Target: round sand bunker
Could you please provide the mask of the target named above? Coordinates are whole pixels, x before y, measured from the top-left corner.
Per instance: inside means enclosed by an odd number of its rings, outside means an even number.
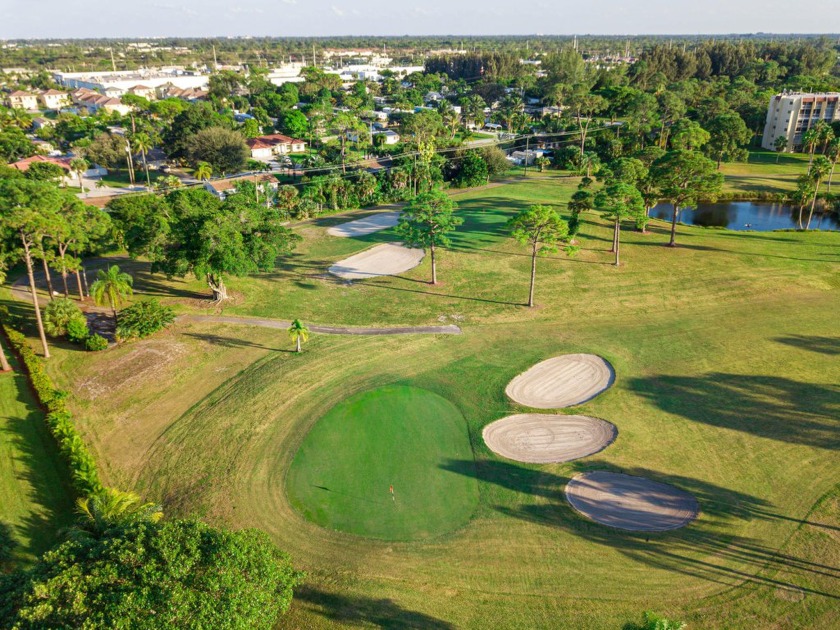
[[[597,453],[611,444],[617,436],[617,428],[607,421],[587,416],[574,415],[518,414],[501,419],[486,426],[483,431],[483,438],[488,447],[497,454],[508,459],[530,463],[554,463],[571,461]]]
[[[517,403],[538,409],[556,409],[580,404],[593,398],[611,386],[614,380],[614,372],[610,364],[600,356],[589,354],[570,354],[542,361],[513,379],[506,388],[506,394]]]
[[[330,273],[339,277],[351,280],[369,278],[386,275],[395,275],[411,269],[419,265],[424,256],[424,249],[405,248],[402,244],[388,243],[379,245],[336,263],[329,268]]]
[[[565,490],[566,496],[573,508],[585,516],[601,524],[625,530],[654,532],[672,530],[685,526],[698,516],[699,504],[694,496],[673,486],[640,477],[603,471],[593,471],[576,476],[567,485]]]

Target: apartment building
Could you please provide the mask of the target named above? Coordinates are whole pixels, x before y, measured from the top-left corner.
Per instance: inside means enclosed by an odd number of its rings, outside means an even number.
[[[776,139],[780,136],[787,137],[787,151],[800,149],[802,145],[802,135],[821,119],[827,122],[840,121],[840,93],[784,93],[771,96],[762,141],[762,148],[774,151]]]

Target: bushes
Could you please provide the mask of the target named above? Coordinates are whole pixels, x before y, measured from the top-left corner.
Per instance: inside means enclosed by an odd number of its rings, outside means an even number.
[[[108,343],[105,338],[98,334],[94,334],[87,337],[84,342],[86,350],[91,351],[102,351],[108,348]]]
[[[20,358],[29,376],[31,385],[39,401],[47,410],[46,423],[57,442],[61,453],[70,469],[73,487],[81,495],[88,495],[102,491],[103,487],[99,477],[95,461],[73,423],[65,401],[66,393],[55,388],[54,384],[44,368],[44,363],[27,342],[24,335],[4,323],[2,327],[10,344]]]
[[[74,302],[66,298],[60,298],[49,302],[44,311],[44,327],[47,334],[54,337],[59,337],[67,335],[69,325],[74,324],[74,330],[79,330],[79,323],[86,327],[86,321],[84,315]]]
[[[155,299],[139,302],[120,311],[118,317],[118,325],[116,331],[116,340],[125,341],[133,339],[141,339],[149,336],[173,323],[175,316],[172,308],[162,305]]]
[[[90,334],[86,320],[84,318],[80,319],[74,319],[67,323],[66,334],[68,340],[72,343],[81,345],[84,344]]]

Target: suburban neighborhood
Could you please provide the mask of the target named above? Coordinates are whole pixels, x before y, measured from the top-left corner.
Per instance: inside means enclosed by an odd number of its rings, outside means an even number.
[[[79,7],[43,0],[44,20],[0,6],[0,628],[310,628],[686,630],[840,628],[840,389],[840,282],[840,34],[824,32],[836,11],[823,2],[782,17],[749,0],[711,6],[604,1],[591,6],[429,3],[415,7],[360,0],[334,5],[256,0],[225,6],[186,0],[175,5]]]

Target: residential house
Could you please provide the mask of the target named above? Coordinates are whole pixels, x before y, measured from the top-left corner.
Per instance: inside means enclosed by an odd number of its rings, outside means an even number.
[[[256,174],[254,175],[244,175],[227,178],[208,181],[204,182],[204,188],[210,193],[223,200],[228,196],[235,193],[235,189],[238,183],[249,182],[256,184],[268,184],[272,189],[276,190],[279,184],[278,180],[273,176],[269,174]]]
[[[53,110],[59,110],[72,102],[69,96],[66,92],[53,89],[49,89],[40,93],[38,99],[44,109]]]
[[[396,144],[400,142],[400,135],[394,131],[390,130],[383,131],[375,132],[373,134],[374,139],[381,136],[384,137],[384,145],[392,145]]]
[[[120,99],[107,96],[86,88],[82,88],[72,93],[73,102],[78,106],[86,108],[91,114],[95,113],[101,109],[109,113],[117,112],[122,115],[126,115],[131,111],[131,107],[122,103]]]
[[[264,160],[269,160],[279,155],[286,155],[292,153],[303,153],[306,149],[306,142],[280,134],[270,134],[246,140],[253,159]]]
[[[78,177],[76,172],[72,170],[70,164],[72,157],[56,157],[40,155],[35,155],[28,158],[9,164],[9,166],[18,170],[25,172],[29,169],[30,165],[36,162],[42,162],[56,164],[65,170],[66,174],[63,181],[67,185],[73,185],[78,186]],[[92,165],[88,170],[83,173],[83,177],[95,177],[107,174],[107,170],[96,165]]]
[[[38,110],[38,98],[36,94],[18,90],[17,90],[7,94],[5,101],[8,107],[17,109],[32,110]]]
[[[32,126],[33,131],[46,127],[50,127],[55,126],[55,120],[50,119],[43,117],[38,117],[34,118],[33,117]]]
[[[148,100],[154,100],[158,97],[155,88],[143,85],[138,84],[128,89],[128,93],[144,98]]]

